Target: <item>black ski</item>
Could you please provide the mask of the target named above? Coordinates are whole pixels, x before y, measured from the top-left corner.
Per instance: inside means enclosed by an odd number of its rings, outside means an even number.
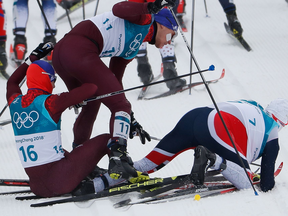
[[[144,197],[148,197],[150,198],[144,199],[139,201],[131,202],[131,199],[124,200],[115,204],[114,205],[115,208],[118,208],[126,206],[130,206],[138,204],[144,204],[144,203],[148,204],[157,203],[160,201],[179,197],[182,199],[187,197],[185,196],[192,197],[196,195],[196,194],[200,195],[200,197],[204,198],[232,192],[238,190],[235,186],[230,183],[225,184],[225,183],[218,185],[212,183],[211,185],[205,185],[205,184],[199,187],[190,187],[180,190],[173,191],[170,193],[164,194],[160,194],[151,197],[142,195],[138,198]],[[283,162],[282,162],[274,173],[274,177],[278,176],[281,171],[283,166]],[[254,186],[260,183],[260,180],[253,182]]]
[[[0,186],[25,186],[23,187],[27,186],[26,187],[28,186],[29,188],[29,180],[15,179],[0,179]]]
[[[68,13],[69,15],[80,8],[82,8],[83,1],[80,1],[74,5],[69,9],[68,8]],[[57,20],[58,21],[62,19],[67,16],[66,11],[65,13],[58,17]],[[84,5],[86,5],[96,0],[84,0]]]
[[[234,35],[229,26],[227,23],[224,23],[224,26],[227,33],[238,40],[240,43],[248,52],[252,50],[248,43],[244,40],[243,36],[237,37]]]
[[[223,185],[207,186],[203,185],[199,187],[193,187],[186,189],[182,190],[178,190],[172,193],[170,193],[162,195],[149,197],[149,198],[134,202],[129,202],[129,199],[119,202],[113,205],[116,208],[118,208],[126,206],[130,206],[138,204],[151,203],[156,201],[167,200],[165,199],[175,198],[181,196],[189,195],[190,196],[194,194],[200,194],[204,192],[213,192],[226,189],[225,190],[234,188],[236,187],[231,184],[227,184]]]
[[[11,122],[10,118],[9,120],[0,121],[0,126],[4,126],[11,123]],[[1,180],[0,179],[0,181],[1,181]]]
[[[186,174],[188,175],[183,175],[172,177],[162,178],[158,178],[150,179],[150,180],[138,183],[120,185],[116,187],[112,187],[100,192],[96,193],[83,195],[81,196],[71,197],[44,202],[41,203],[31,204],[31,207],[40,207],[52,205],[65,203],[72,202],[79,202],[86,201],[94,199],[103,198],[112,196],[131,192],[139,192],[144,190],[148,190],[149,191],[154,189],[155,188],[160,188],[164,186],[175,184],[178,186],[180,181],[182,186],[185,183],[189,184],[188,180],[190,175],[191,174]],[[210,178],[214,175],[220,174],[218,173],[220,172],[215,172],[211,171],[213,172],[206,172],[207,176],[212,176],[208,178]],[[22,198],[16,198],[20,200],[25,200]]]
[[[189,84],[181,88],[175,89],[170,90],[159,95],[154,96],[149,98],[143,98],[146,100],[156,99],[160,98],[165,97],[176,94],[177,93],[182,92],[191,88],[204,84],[202,81],[201,82],[197,82]],[[215,83],[217,82],[225,76],[225,69],[223,69],[220,77],[219,78],[207,81],[205,82],[208,84]]]
[[[19,191],[15,191],[5,192],[1,192],[0,195],[7,195],[20,194],[31,193],[31,190],[21,190]]]

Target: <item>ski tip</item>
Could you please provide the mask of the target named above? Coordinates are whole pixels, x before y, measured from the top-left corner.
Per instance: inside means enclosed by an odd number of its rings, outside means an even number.
[[[210,65],[209,69],[207,70],[212,71],[216,70],[215,69],[215,66],[214,65]]]
[[[254,192],[257,197],[259,195],[255,189],[255,192]]]

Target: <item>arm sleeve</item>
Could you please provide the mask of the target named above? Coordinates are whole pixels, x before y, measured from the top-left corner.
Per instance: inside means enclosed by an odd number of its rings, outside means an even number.
[[[46,100],[46,104],[45,105],[50,115],[55,122],[58,122],[60,118],[63,111],[69,107],[82,102],[86,99],[90,98],[95,95],[97,90],[97,86],[95,84],[89,83],[85,83],[79,87],[74,89],[69,92],[62,93],[59,95],[52,95]]]
[[[27,69],[28,69],[29,65],[28,66],[25,62],[22,64],[16,69],[7,82],[7,86],[6,98],[8,102],[9,100],[9,98],[15,94],[22,94],[21,90],[19,86],[19,85],[24,78],[25,78]],[[31,62],[32,62],[39,59],[35,56],[33,54],[30,58]]]
[[[134,23],[140,25],[145,25],[151,23],[152,18],[148,11],[147,6],[148,3],[144,3],[128,2],[124,1],[126,2],[121,2],[114,5],[112,9],[113,14],[118,17],[122,19],[124,19],[132,23]]]
[[[267,142],[262,155],[261,168],[261,177],[260,186],[262,191],[266,192],[270,190],[274,187],[275,183],[274,176],[275,166],[275,162],[277,158],[279,149],[278,139],[275,139],[268,142]]]

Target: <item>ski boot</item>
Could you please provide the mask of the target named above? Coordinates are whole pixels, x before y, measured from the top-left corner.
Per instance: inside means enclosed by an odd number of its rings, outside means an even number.
[[[104,174],[108,172],[108,170],[103,168],[101,168],[96,165],[94,169],[87,177],[88,179],[92,180],[97,177],[103,176]]]
[[[111,150],[108,171],[109,174],[112,179],[116,179],[123,178],[133,183],[144,181],[149,179],[148,175],[136,170],[133,166],[133,163],[126,150],[127,146],[127,142],[124,138],[120,138],[118,139],[109,141],[108,146]]]
[[[5,47],[6,43],[5,41],[1,41],[0,44],[0,72],[3,76],[4,78],[8,80],[10,76],[6,73],[7,63],[7,58],[6,51]]]
[[[163,62],[163,75],[164,79],[168,79],[172,78],[177,77],[177,72],[175,67],[175,63],[173,62]],[[178,89],[180,89],[186,85],[186,81],[187,80],[178,78],[178,79],[171,80],[166,82],[167,87],[171,90]]]
[[[205,174],[208,168],[214,165],[216,158],[216,157],[215,153],[210,152],[208,149],[203,146],[199,145],[193,150],[195,151],[194,156],[194,162],[192,170],[190,176],[192,181],[196,186],[203,185],[205,176]]]
[[[10,51],[10,58],[13,63],[14,68],[15,67],[19,67],[22,63],[25,57],[26,51],[27,53],[27,48],[26,37],[23,35],[15,35],[14,41],[14,45],[13,49],[11,46]]]
[[[183,15],[182,14],[180,15],[177,14],[177,18],[181,28],[183,32],[188,32],[186,25],[183,19]]]
[[[55,37],[50,35],[51,36],[45,36],[43,40],[44,43],[48,42],[52,42],[54,46],[56,43],[56,39]],[[53,50],[48,54],[44,57],[44,59],[45,61],[52,65],[52,62]]]
[[[151,66],[149,63],[147,55],[139,57],[136,57],[138,65],[137,66],[138,75],[140,78],[141,82],[145,85],[150,83],[154,78],[152,71]]]
[[[176,14],[176,18],[177,16],[178,21],[183,32],[187,32],[187,28],[184,22],[183,17],[185,14],[186,3],[185,0],[179,0],[179,3],[177,9],[176,7],[176,12],[174,7],[174,11]]]
[[[93,181],[89,180],[83,180],[72,192],[72,196],[81,196],[83,195],[95,193],[95,190]]]
[[[235,37],[238,38],[242,36],[243,30],[241,25],[238,19],[235,11],[227,13],[226,12],[227,21],[228,19],[228,24]]]

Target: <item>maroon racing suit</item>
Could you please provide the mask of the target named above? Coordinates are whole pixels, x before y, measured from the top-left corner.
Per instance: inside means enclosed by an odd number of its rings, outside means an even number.
[[[25,168],[26,173],[29,177],[31,190],[35,194],[44,197],[58,196],[73,191],[86,176],[91,173],[101,158],[108,153],[107,142],[110,137],[110,134],[102,134],[87,141],[77,148],[70,152],[65,151],[63,159],[42,165]],[[98,88],[93,84],[86,83],[68,92],[59,94],[52,94],[45,100],[45,107],[51,117],[55,123],[59,122],[62,113],[65,109],[82,101],[94,95]],[[28,68],[27,64],[23,63],[11,76],[7,83],[7,94],[6,96],[9,106],[17,96],[22,95],[22,93],[19,84],[25,76]],[[21,106],[24,108],[29,106],[38,95],[49,94],[41,89],[30,89],[22,98]],[[36,56],[31,55],[30,58],[32,62],[38,59]]]
[[[89,19],[79,23],[56,44],[53,53],[53,65],[56,71],[63,80],[70,91],[78,87],[84,83],[92,83],[97,85],[98,89],[94,96],[104,95],[108,93],[115,92],[123,89],[122,79],[126,66],[132,59],[125,59],[121,57],[111,56],[109,67],[105,65],[99,57],[105,44],[100,31],[96,25]],[[125,112],[130,115],[131,111],[131,106],[124,94],[120,94],[104,98],[90,102],[84,106],[75,123],[73,128],[74,136],[74,144],[80,144],[88,140],[91,134],[101,103],[110,109],[111,113],[110,124],[110,133],[113,137],[115,113],[120,111]],[[131,23],[142,25],[146,25],[151,24],[152,18],[147,9],[147,3],[142,4],[131,2],[122,2],[115,5],[112,10],[113,15]],[[149,42],[153,35],[153,24],[144,40]]]

